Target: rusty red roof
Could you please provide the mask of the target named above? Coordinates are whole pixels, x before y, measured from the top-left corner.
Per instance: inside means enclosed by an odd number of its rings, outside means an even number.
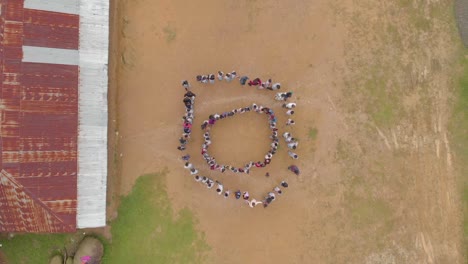
[[[0,232],[74,232],[76,227],[77,189],[78,88],[78,66],[49,63],[27,62],[23,61],[23,50],[24,46],[77,50],[79,34],[79,16],[24,8],[22,0],[0,0],[1,9],[0,26],[0,97],[1,126],[0,131]]]

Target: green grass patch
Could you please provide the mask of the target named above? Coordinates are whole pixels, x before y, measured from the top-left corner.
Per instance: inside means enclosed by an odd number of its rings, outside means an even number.
[[[163,31],[166,36],[166,41],[169,43],[175,40],[177,35],[176,29],[171,26],[172,25],[167,25],[163,30]]]
[[[21,234],[9,239],[0,238],[0,242],[2,245],[2,249],[9,263],[20,264],[30,264],[47,263],[51,256],[61,253],[62,250],[73,234]]]
[[[462,55],[461,64],[461,69],[462,73],[456,86],[457,90],[456,91],[457,99],[454,110],[450,128],[453,140],[452,144],[457,155],[457,163],[459,164],[458,169],[460,170],[462,191],[462,197],[464,217],[464,226],[465,252],[468,252],[468,176],[468,109],[468,49],[466,49]]]
[[[317,128],[309,128],[309,130],[308,135],[309,139],[314,140],[317,138],[318,132]]]
[[[165,173],[140,176],[131,193],[122,199],[118,214],[118,218],[111,224],[112,242],[106,249],[103,263],[115,264],[140,263],[201,263],[205,252],[209,249],[203,238],[194,228],[195,221],[192,214],[188,209],[183,209],[175,215],[166,192],[164,181]]]

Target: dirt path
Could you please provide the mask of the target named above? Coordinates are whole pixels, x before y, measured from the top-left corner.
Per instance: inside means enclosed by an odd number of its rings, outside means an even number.
[[[446,53],[431,54],[438,60],[433,69],[439,69],[430,80],[438,82],[426,90],[430,95],[421,99],[420,94],[399,92],[397,102],[407,102],[403,121],[387,120],[386,108],[380,115],[381,98],[387,98],[385,93],[362,90],[359,75],[366,74],[364,66],[374,58],[398,56],[400,50],[386,49],[378,34],[380,28],[362,24],[359,31],[351,27],[354,14],[364,21],[384,19],[390,23],[394,17],[381,15],[386,5],[364,5],[359,1],[300,1],[292,2],[270,1],[156,1],[119,1],[114,37],[121,39],[111,54],[119,65],[113,80],[118,89],[111,94],[116,96],[118,136],[119,150],[115,157],[119,160],[121,177],[113,182],[113,195],[128,193],[138,175],[168,168],[168,191],[175,208],[188,207],[195,213],[211,249],[208,263],[461,263],[456,196],[450,162],[450,150],[446,137],[447,99],[449,95],[447,74],[453,54],[448,43]],[[284,177],[292,183],[286,194],[267,210],[260,208],[253,210],[234,201],[221,199],[214,193],[200,188],[184,171],[176,149],[181,117],[183,113],[181,80],[203,73],[235,70],[253,77],[270,77],[281,82],[284,88],[294,90],[298,104],[296,119],[298,124],[292,131],[300,140],[299,163],[304,173],[300,178],[292,177],[285,169],[291,162],[283,148],[266,170],[256,170],[250,175],[220,175],[210,173],[205,165],[200,171],[222,180],[226,185],[247,189],[259,197]],[[262,123],[262,117],[245,115],[222,121],[214,129],[214,153],[223,161],[242,162],[265,152],[267,125]],[[195,84],[197,124],[211,113],[247,105],[253,102],[280,107],[272,98],[272,93],[260,92],[233,83],[204,87]],[[408,79],[421,87],[430,79],[424,79],[428,54],[417,57],[412,69],[416,72]],[[201,131],[195,128],[189,151],[197,164],[204,165],[199,154]],[[421,107],[429,100],[437,111],[433,119],[422,121],[417,117],[426,118]],[[384,52],[367,54],[375,41]],[[405,70],[396,71],[395,78],[405,78]],[[434,44],[445,38],[443,34],[434,35]],[[410,30],[397,26],[403,38]],[[366,99],[375,101],[375,105],[366,106]],[[279,115],[281,125],[286,119],[285,115]],[[263,177],[266,171],[270,171],[271,178]]]

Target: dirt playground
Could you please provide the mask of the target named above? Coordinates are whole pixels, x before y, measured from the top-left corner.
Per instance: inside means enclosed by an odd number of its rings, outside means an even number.
[[[110,215],[114,217],[116,204],[111,199],[130,191],[135,180],[143,174],[167,170],[167,189],[174,209],[189,208],[194,214],[210,248],[206,263],[463,263],[461,216],[454,161],[447,130],[450,113],[451,83],[458,47],[450,6],[446,1],[318,0],[314,1],[244,0],[235,1],[123,0],[114,2],[111,60],[110,122],[115,130],[111,132],[111,164],[115,177],[110,180]],[[283,145],[267,168],[253,170],[251,175],[211,172],[200,156],[202,136],[199,124],[211,114],[256,103],[274,107],[277,113],[280,135],[287,130],[283,124],[287,118],[273,98],[275,93],[240,85],[236,82],[204,85],[195,82],[195,75],[213,73],[219,70],[226,72],[233,70],[251,77],[271,78],[281,83],[283,91],[294,91],[293,101],[297,102],[296,125],[290,131],[299,141],[297,164],[303,172],[298,178],[285,169],[292,163]],[[251,208],[234,199],[224,199],[196,183],[184,169],[177,146],[182,124],[184,90],[180,84],[183,79],[191,80],[196,97],[194,130],[187,150],[201,173],[222,181],[227,188],[246,190],[259,199],[283,179],[287,179],[291,186],[268,208]],[[213,130],[213,145],[210,150],[220,163],[239,165],[263,157],[269,146],[268,124],[265,116],[250,113],[217,122]]]

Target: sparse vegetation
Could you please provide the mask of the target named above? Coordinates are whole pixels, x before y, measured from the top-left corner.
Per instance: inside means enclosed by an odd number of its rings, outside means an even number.
[[[461,181],[463,206],[464,214],[464,227],[465,247],[468,251],[468,172],[468,96],[468,51],[466,48],[461,60],[461,69],[462,75],[457,83],[457,99],[452,120],[451,130],[454,141],[455,150],[458,155],[458,159],[460,174],[462,177]]]
[[[366,198],[359,197],[355,195],[349,195],[347,198],[349,204],[349,208],[352,218],[354,226],[358,227],[366,227],[370,225],[379,224],[385,223],[393,213],[387,203],[382,200],[378,199]]]
[[[163,30],[163,31],[166,36],[166,41],[169,43],[175,40],[177,35],[176,29],[171,26],[172,25],[167,25]]]
[[[309,134],[308,132],[309,139],[314,140],[317,138],[318,132],[317,128],[309,128]]]

